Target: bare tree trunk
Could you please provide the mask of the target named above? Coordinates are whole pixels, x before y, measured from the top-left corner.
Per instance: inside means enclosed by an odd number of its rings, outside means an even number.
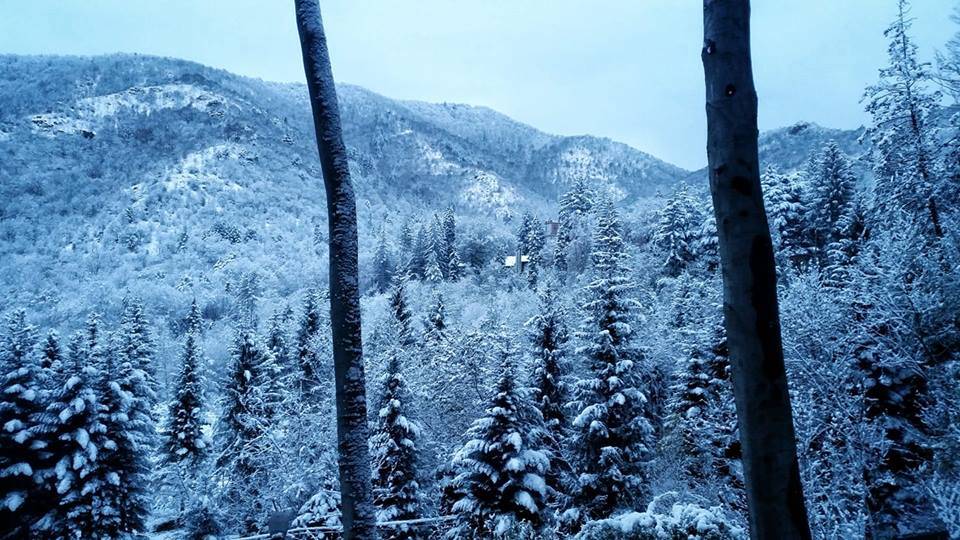
[[[330,306],[336,392],[338,455],[342,511],[343,539],[376,539],[375,514],[371,499],[368,430],[366,416],[365,383],[361,336],[361,318],[358,283],[358,249],[356,207],[342,135],[338,104],[319,7],[317,0],[295,0],[296,16],[327,201],[329,233]]]
[[[807,539],[811,537],[802,493],[780,331],[773,249],[761,191],[758,151],[757,98],[752,75],[749,24],[750,11],[749,0],[704,0],[704,46],[702,54],[705,75],[710,185],[716,217],[724,290],[724,317],[728,338],[747,492],[751,538],[778,540]]]

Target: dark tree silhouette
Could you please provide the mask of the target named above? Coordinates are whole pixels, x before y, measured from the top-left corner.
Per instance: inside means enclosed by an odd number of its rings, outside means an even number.
[[[724,311],[743,454],[743,464],[747,491],[751,537],[755,539],[807,539],[811,537],[802,493],[780,331],[773,249],[761,191],[758,151],[757,98],[753,80],[750,49],[749,0],[704,0],[704,41],[702,55],[705,77],[710,185],[717,224],[724,293]]]
[[[375,514],[371,498],[369,450],[361,335],[361,314],[359,301],[357,221],[355,199],[350,179],[346,149],[343,141],[338,103],[320,11],[317,0],[295,0],[296,17],[327,201],[329,240],[330,303],[336,396],[339,468],[342,509],[343,539],[376,539]]]

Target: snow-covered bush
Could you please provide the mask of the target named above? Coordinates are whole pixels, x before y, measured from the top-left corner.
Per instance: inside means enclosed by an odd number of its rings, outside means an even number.
[[[676,503],[665,513],[659,513],[651,508],[644,512],[633,512],[607,519],[588,522],[576,537],[577,540],[737,540],[747,538],[745,531],[730,522],[720,507],[704,508],[690,503]]]

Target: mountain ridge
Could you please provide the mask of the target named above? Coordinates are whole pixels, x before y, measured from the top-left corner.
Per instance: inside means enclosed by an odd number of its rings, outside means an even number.
[[[56,321],[80,315],[81,310],[118,302],[132,284],[167,307],[199,294],[214,304],[245,271],[264,274],[265,287],[284,297],[325,276],[325,222],[324,197],[305,86],[239,76],[188,61],[140,55],[80,57],[2,55],[0,61],[0,252],[9,263],[0,268],[0,312],[14,305],[42,304]],[[456,211],[463,236],[503,248],[510,243],[519,214],[530,209],[545,219],[555,214],[558,195],[579,178],[627,206],[671,192],[679,181],[701,182],[703,177],[606,137],[550,135],[485,107],[394,100],[354,85],[340,85],[343,129],[360,208],[361,266],[368,267],[377,236],[407,220],[430,224],[429,213],[450,206]],[[808,127],[793,134],[767,138],[770,155],[795,167],[801,154],[826,131]]]

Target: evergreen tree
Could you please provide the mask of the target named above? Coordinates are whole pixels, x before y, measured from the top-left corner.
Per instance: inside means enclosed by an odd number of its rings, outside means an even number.
[[[582,178],[577,180],[571,188],[561,198],[559,204],[559,213],[558,217],[559,225],[555,247],[554,263],[558,270],[569,270],[568,250],[585,224],[585,220],[593,208],[593,195],[587,187],[585,182]]]
[[[545,479],[549,472],[551,452],[543,445],[545,435],[542,418],[537,409],[525,401],[515,386],[513,369],[505,361],[496,392],[483,416],[475,421],[467,433],[468,440],[454,456],[453,462],[458,474],[453,482],[458,498],[452,508],[458,516],[458,526],[450,533],[456,538],[488,538],[493,537],[520,538],[519,531],[525,530],[531,539],[549,520],[547,513],[547,487]]]
[[[396,340],[391,348],[376,428],[371,440],[373,499],[378,509],[378,522],[415,519],[419,517],[421,504],[416,470],[417,454],[416,442],[420,435],[420,427],[406,416],[406,409],[409,405],[405,379],[400,371],[399,355],[402,349],[400,342]],[[402,540],[418,538],[417,531],[405,526],[385,528],[381,536],[387,540]]]
[[[289,308],[276,311],[271,317],[269,323],[269,327],[266,345],[273,357],[280,371],[281,377],[288,379],[296,367],[293,362],[291,346],[287,328],[288,323],[292,315]]]
[[[528,242],[531,233],[534,228],[538,228],[537,220],[531,212],[527,211],[523,215],[516,233],[516,239],[518,247],[518,252],[525,255],[529,254],[529,246]]]
[[[31,522],[40,517],[45,503],[41,487],[37,482],[43,463],[38,443],[42,442],[37,425],[44,403],[45,396],[41,369],[35,354],[36,334],[35,328],[27,324],[24,310],[16,310],[8,317],[6,329],[0,339],[0,427],[0,488],[0,538],[27,538]]]
[[[255,331],[258,327],[259,318],[257,312],[261,294],[259,276],[254,272],[249,272],[242,276],[238,285],[236,295],[236,311],[235,315],[237,323],[241,327]]]
[[[297,354],[299,370],[299,381],[298,386],[302,395],[312,395],[319,385],[318,360],[314,340],[322,330],[323,319],[318,302],[318,292],[312,290],[307,292],[304,299],[303,310],[297,335]]]
[[[703,220],[692,198],[689,194],[685,185],[681,185],[668,201],[660,215],[658,225],[653,237],[653,242],[665,254],[664,268],[667,275],[675,277],[687,268],[696,258],[696,244],[698,237],[699,227]]]
[[[374,290],[378,293],[385,293],[389,288],[394,272],[394,267],[385,235],[381,232],[378,236],[377,245],[374,254],[373,263],[373,284]]]
[[[55,330],[50,330],[47,335],[43,345],[43,349],[40,364],[41,369],[51,374],[56,372],[62,368],[62,357],[59,335]]]
[[[866,111],[872,116],[872,124],[865,133],[872,143],[876,178],[876,201],[879,222],[887,219],[897,208],[904,208],[915,220],[923,220],[927,238],[943,238],[944,232],[940,214],[940,192],[943,187],[934,170],[937,144],[934,116],[940,108],[941,92],[933,89],[929,64],[918,61],[917,47],[910,36],[911,24],[908,0],[899,0],[897,17],[884,33],[888,40],[888,65],[880,69],[880,80],[867,88],[864,96]]]
[[[438,258],[436,250],[429,250],[423,278],[430,283],[438,283],[444,280],[442,269],[439,264]]]
[[[805,207],[804,185],[799,174],[781,174],[773,166],[769,166],[764,172],[761,178],[766,209],[769,217],[772,238],[775,244],[779,267],[786,268],[785,264],[798,271],[805,267],[811,256],[810,234],[807,224],[809,220],[808,211]]]
[[[834,141],[829,141],[813,164],[815,168],[812,176],[809,219],[814,238],[814,246],[817,250],[822,269],[828,265],[828,252],[839,248],[851,236],[854,219],[855,178],[851,170],[849,161]]]
[[[174,396],[169,406],[169,422],[165,444],[166,456],[168,461],[175,464],[182,463],[192,468],[205,456],[208,446],[207,438],[204,433],[204,419],[205,409],[203,368],[205,364],[201,342],[201,316],[195,300],[192,305],[189,319],[189,327],[186,333],[180,371],[174,387]]]
[[[683,329],[687,341],[692,342],[689,352],[682,361],[669,404],[665,446],[680,457],[690,490],[709,490],[705,495],[716,496],[720,502],[737,511],[745,510],[742,480],[738,474],[739,442],[735,438],[736,422],[732,390],[729,381],[729,360],[727,356],[725,334],[718,305],[716,315],[694,323],[696,327]]]
[[[126,412],[131,396],[122,390],[116,380],[117,370],[117,357],[115,349],[109,341],[101,345],[102,368],[94,385],[100,408],[98,417],[103,429],[104,445],[98,449],[96,459],[101,470],[105,471],[105,481],[98,490],[99,524],[104,538],[115,538],[122,532],[132,532],[142,527],[147,504],[143,496],[144,484],[137,485],[129,492],[124,482],[128,480],[144,480],[142,474],[144,467],[142,449],[135,446],[130,438],[128,418]],[[121,508],[128,509],[128,523],[122,523]]]
[[[444,300],[442,294],[437,294],[424,323],[424,343],[429,347],[448,341],[446,317],[446,310]]]
[[[108,458],[109,468],[118,475],[120,491],[117,505],[119,530],[128,533],[145,530],[145,521],[150,509],[149,487],[150,469],[149,456],[157,445],[156,424],[153,409],[157,401],[154,374],[154,348],[142,304],[137,300],[128,302],[122,315],[115,362],[111,353],[101,393],[108,417],[104,420],[108,435],[116,446]]]
[[[544,267],[544,251],[546,243],[546,239],[544,229],[540,222],[537,218],[533,217],[531,226],[527,234],[525,241],[526,248],[525,252],[529,258],[527,265],[527,271],[528,279],[532,285],[535,285],[539,277],[541,268]]]
[[[232,352],[233,361],[222,404],[223,413],[218,428],[220,452],[217,462],[226,478],[225,500],[228,505],[241,519],[243,532],[253,532],[264,514],[263,476],[268,467],[267,458],[269,444],[266,440],[270,420],[275,411],[275,395],[271,395],[275,389],[270,380],[276,376],[273,357],[258,341],[252,332],[239,329]]]
[[[568,338],[566,328],[563,322],[564,315],[554,295],[553,284],[548,284],[540,290],[539,308],[538,313],[527,323],[531,328],[531,351],[533,369],[532,386],[532,398],[543,419],[545,427],[552,441],[550,471],[547,477],[547,483],[554,499],[567,491],[565,475],[570,475],[571,469],[565,458],[561,444],[569,435],[569,423],[564,409],[569,400],[567,388],[563,378],[563,366],[564,348]]]
[[[580,414],[572,421],[576,431],[574,447],[578,459],[579,485],[574,499],[575,509],[565,517],[572,522],[606,517],[636,500],[644,500],[648,490],[645,463],[651,458],[653,429],[646,415],[646,397],[641,389],[640,356],[634,341],[632,305],[636,302],[629,296],[630,283],[624,264],[625,254],[618,215],[608,201],[601,210],[595,234],[593,255],[594,277],[588,286],[589,302],[585,307],[590,316],[590,330],[584,335],[588,343],[584,350],[590,362],[591,377],[578,381],[575,387],[575,404],[580,405]]]
[[[428,231],[425,226],[421,226],[418,231],[411,249],[410,261],[407,270],[411,278],[416,279],[423,279],[425,274],[429,252],[432,251],[430,243]]]
[[[116,444],[109,438],[103,420],[103,406],[96,389],[103,375],[94,365],[102,365],[102,359],[95,364],[91,358],[91,344],[98,349],[98,343],[90,338],[95,325],[90,325],[86,334],[78,333],[71,339],[66,383],[55,394],[42,419],[42,429],[51,443],[49,448],[54,460],[51,477],[54,491],[59,501],[51,513],[36,525],[42,537],[76,540],[90,538],[109,538],[116,532],[118,520],[117,511],[110,503],[110,487],[119,483],[115,472],[105,467],[104,456]]]
[[[411,324],[412,319],[412,315],[407,305],[406,292],[406,278],[403,276],[397,276],[394,280],[390,296],[390,309],[394,320],[398,328],[398,338],[404,347],[412,345],[414,341]]]
[[[450,281],[456,281],[459,277],[459,256],[457,255],[456,234],[456,219],[452,208],[447,208],[440,217],[439,226],[439,236],[441,240],[440,245],[442,247],[438,252],[441,268],[444,278]],[[456,267],[451,265],[455,262],[458,263]]]

